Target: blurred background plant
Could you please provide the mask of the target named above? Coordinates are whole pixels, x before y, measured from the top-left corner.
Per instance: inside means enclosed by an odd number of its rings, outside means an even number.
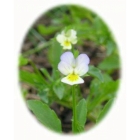
[[[94,65],[96,67],[92,67],[90,73],[94,77],[85,77],[84,79],[85,83],[80,85],[76,87],[77,101],[78,101],[85,97],[87,108],[86,124],[82,130],[87,130],[102,120],[102,119],[108,111],[113,102],[116,97],[116,93],[118,88],[119,82],[120,60],[118,52],[118,49],[113,36],[107,26],[98,15],[87,9],[83,7],[75,5],[62,5],[64,6],[59,6],[52,9],[43,14],[33,25],[29,30],[26,36],[22,46],[21,53],[19,57],[19,77],[21,89],[23,97],[27,102],[29,108],[35,115],[41,123],[53,130],[59,132],[71,133],[72,126],[71,122],[72,116],[72,99],[71,90],[70,86],[60,82],[61,75],[57,68],[62,52],[63,52],[62,47],[56,40],[56,35],[61,32],[64,28],[69,29],[73,29],[77,31],[78,42],[73,46],[78,49],[80,53],[85,53],[89,56],[90,60],[90,65]],[[40,116],[42,113],[47,118],[45,119]],[[38,110],[33,111],[35,106]],[[85,108],[77,108],[83,110]],[[38,108],[42,106],[42,109]],[[54,110],[55,112],[51,111]]]

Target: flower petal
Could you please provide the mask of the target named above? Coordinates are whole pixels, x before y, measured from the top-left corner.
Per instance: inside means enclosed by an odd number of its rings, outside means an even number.
[[[70,35],[68,38],[72,44],[76,44],[77,42],[77,40],[76,31],[72,29],[70,31],[69,29]]]
[[[77,42],[77,37],[70,37],[70,39],[68,40],[70,40],[72,44],[76,44]]]
[[[65,35],[65,31],[64,30],[60,33],[63,35]]]
[[[72,66],[64,61],[60,61],[60,63],[58,65],[58,69],[62,74],[67,75],[73,72],[73,70]]]
[[[76,65],[80,65],[82,63],[89,64],[90,60],[88,56],[85,54],[80,54],[76,59]]]
[[[75,69],[74,68],[74,73],[79,75],[80,76],[81,76],[87,73],[89,69],[89,68],[88,64],[82,63],[78,65],[77,65]]]
[[[56,38],[56,39],[59,43],[63,43],[65,39],[65,36],[62,34],[58,34]]]
[[[72,48],[71,43],[71,42],[66,43],[68,44],[64,43],[67,41],[65,41],[61,43],[61,46],[63,46],[63,49],[71,49]]]
[[[76,65],[75,64],[75,60],[73,54],[70,52],[66,52],[62,54],[60,58],[62,62],[63,61],[72,66]]]
[[[77,32],[75,30],[71,29],[70,32],[71,30],[71,36],[76,36]]]
[[[77,32],[75,30],[71,29],[70,29],[66,31],[65,34],[66,37],[72,37],[76,36]]]
[[[85,82],[84,81],[81,77],[77,77],[79,78],[75,81],[70,81],[68,78],[68,76],[63,78],[62,77],[61,82],[71,85],[77,84],[81,84]]]
[[[66,50],[71,50],[72,48],[71,44],[70,46],[63,46],[63,49]]]

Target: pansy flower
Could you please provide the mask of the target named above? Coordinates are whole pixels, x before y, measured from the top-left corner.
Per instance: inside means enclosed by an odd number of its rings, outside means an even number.
[[[77,38],[76,34],[77,34],[75,30],[71,29],[67,31],[62,31],[60,35],[59,33],[56,38],[56,39],[61,45],[62,47],[63,45],[63,49],[68,49],[69,51],[72,47],[72,44],[76,44],[77,42]]]
[[[61,79],[61,82],[71,85],[84,83],[84,80],[80,77],[84,75],[88,72],[89,67],[88,65],[90,61],[88,56],[85,54],[81,54],[75,59],[73,54],[70,52],[66,52],[62,54],[60,58],[61,61],[60,62],[58,65],[58,70],[63,74],[67,76]]]

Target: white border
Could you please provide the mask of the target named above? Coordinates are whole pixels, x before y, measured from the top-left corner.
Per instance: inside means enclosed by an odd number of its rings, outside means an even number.
[[[69,3],[74,3],[82,5],[91,9],[101,16],[105,22],[109,25],[114,35],[119,46],[121,57],[124,53],[125,41],[125,0],[88,0],[90,1],[84,0],[59,0],[55,1],[51,0],[52,1],[46,0],[15,0],[15,39],[16,57],[20,49],[20,46],[27,31],[32,24],[43,12],[52,7],[57,5]],[[84,139],[109,140],[119,140],[117,139],[124,140],[125,138],[125,96],[124,81],[122,80],[121,86],[119,91],[118,98],[115,104],[112,109],[107,116],[100,125],[93,129],[85,133],[78,136],[70,137],[72,136],[64,136],[56,134],[46,130],[39,124],[37,122],[33,117],[28,111],[23,100],[20,95],[20,91],[18,87],[18,82],[15,92],[15,101],[14,99],[15,107],[15,140],[32,140],[30,139],[39,140],[37,139],[45,140],[49,137],[49,140],[59,139],[63,140],[64,139],[75,139],[77,140]],[[125,64],[122,58],[122,66]],[[122,79],[123,77],[123,71],[122,73]]]

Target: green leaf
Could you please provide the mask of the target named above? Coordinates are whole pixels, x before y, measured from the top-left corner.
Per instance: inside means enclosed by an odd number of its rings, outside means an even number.
[[[100,90],[102,93],[103,91],[102,92],[100,87],[102,85],[108,85],[105,83],[112,82],[113,81],[111,77],[107,74],[103,74],[104,83],[101,83],[101,81],[97,79],[92,80],[91,84],[90,85],[90,94],[88,97],[89,99],[90,95],[95,95],[94,96],[100,93]]]
[[[109,82],[113,81],[112,77],[110,75],[106,73],[103,74],[104,80],[106,83]]]
[[[53,88],[54,93],[55,93],[60,100],[63,98],[65,89],[63,84],[59,82],[59,83],[54,85]]]
[[[40,91],[38,94],[38,95],[43,102],[48,104],[49,102],[48,96],[47,95],[47,91]]]
[[[39,88],[48,87],[47,83],[44,83],[46,82],[42,79],[40,77],[38,74],[29,72],[28,71],[20,70],[19,73],[19,77],[21,82],[23,82],[27,83],[36,88],[39,89]]]
[[[115,42],[109,41],[108,41],[106,46],[107,50],[107,56],[111,55],[116,48],[116,46]]]
[[[77,56],[78,58],[79,52],[78,50],[74,50],[74,55],[75,59]]]
[[[19,60],[19,66],[23,66],[28,64],[28,59],[24,57],[22,56],[24,55],[20,55]]]
[[[95,94],[91,93],[89,93],[94,95],[92,96],[93,95],[89,95],[91,96],[90,98],[91,100],[87,102],[88,104],[88,112],[93,111],[98,105],[107,100],[109,100],[115,97],[117,89],[118,89],[119,81],[120,80],[114,81],[113,80],[108,82],[103,83],[99,83],[96,85],[94,85],[94,82],[91,88],[93,88],[93,90],[92,90],[94,93]],[[96,84],[96,81],[95,82]]]
[[[59,79],[60,78],[60,74],[61,74],[59,70],[56,69],[58,68],[54,68],[52,71],[52,77],[53,81],[55,81]],[[56,66],[58,66],[57,64]]]
[[[61,127],[61,123],[56,114],[53,110],[51,110],[49,106],[46,104],[38,100],[29,100],[28,99],[27,104],[30,110],[32,110],[35,115],[40,122],[45,126],[57,132],[62,132]]]
[[[44,68],[39,69],[41,70],[41,71],[46,77],[47,78],[51,81],[53,80],[50,75],[48,71]]]
[[[83,19],[87,19],[91,22],[95,21],[93,19],[93,15],[92,17],[93,13],[92,12],[85,8],[78,6],[70,5],[69,8],[70,12],[72,16],[73,20],[75,20],[75,22],[79,22],[79,20]]]
[[[28,90],[21,88],[22,95],[25,100],[26,100],[26,95],[28,94]]]
[[[105,116],[109,110],[114,100],[112,99],[110,99],[106,104],[100,113],[97,119],[96,118],[96,123],[99,123]]]
[[[105,82],[104,81],[101,71],[97,68],[93,66],[90,65],[89,68],[88,74],[99,79],[101,82]]]
[[[51,42],[48,52],[47,56],[50,63],[54,69],[57,69],[58,65],[58,64],[60,61],[60,57],[62,53],[62,46],[60,46],[60,44],[54,39],[52,39]]]
[[[77,119],[79,123],[80,123],[83,127],[86,121],[87,111],[87,109],[86,100],[85,99],[81,99],[83,100],[80,100],[76,107],[77,115]]]
[[[56,26],[51,26],[53,25],[48,26],[42,25],[44,24],[39,24],[37,28],[39,33],[42,35],[49,35],[53,33],[54,33],[60,29],[60,27]]]
[[[118,55],[113,54],[113,55],[110,56],[105,58],[98,66],[99,69],[105,70],[109,70],[118,69],[120,66],[120,64]]]
[[[32,66],[35,72],[43,83],[46,84],[47,84],[47,81],[46,80],[40,72],[36,66],[31,60],[30,63]]]
[[[87,100],[84,99],[80,100],[76,107],[76,110],[77,114],[76,112],[77,116],[77,132],[80,132],[84,131],[84,127],[86,122],[87,112],[87,106],[86,101]]]

